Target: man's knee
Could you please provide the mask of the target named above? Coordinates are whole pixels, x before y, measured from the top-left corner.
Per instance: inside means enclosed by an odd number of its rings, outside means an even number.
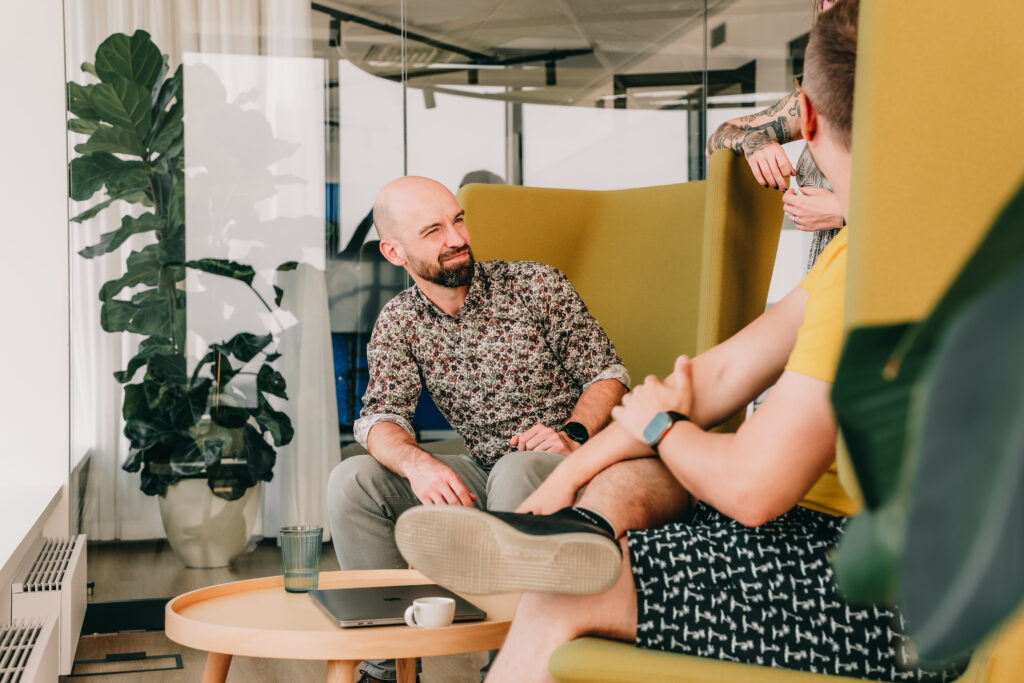
[[[541,451],[527,451],[508,454],[500,459],[492,468],[487,484],[487,492],[488,508],[496,510],[514,509],[535,490],[563,459],[562,455]]]
[[[394,475],[369,454],[361,454],[346,459],[334,467],[330,474],[328,484],[328,505],[331,512],[342,512],[346,509],[356,508],[363,509],[379,507],[381,489],[385,487]]]

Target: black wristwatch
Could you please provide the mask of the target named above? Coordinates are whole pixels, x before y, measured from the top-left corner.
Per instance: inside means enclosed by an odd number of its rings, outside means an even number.
[[[679,421],[690,420],[687,416],[675,411],[664,411],[656,413],[649,423],[644,429],[642,435],[643,439],[649,447],[656,450],[658,446],[675,423]]]
[[[588,441],[590,435],[586,427],[582,423],[570,421],[564,424],[559,431],[564,432],[568,438],[582,445]]]

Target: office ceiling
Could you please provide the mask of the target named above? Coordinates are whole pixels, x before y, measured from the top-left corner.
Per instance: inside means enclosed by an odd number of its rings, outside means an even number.
[[[704,67],[704,0],[453,0],[407,0],[405,11],[406,46],[405,71],[410,87],[475,96],[528,102],[612,106],[624,96],[624,84],[637,74],[700,73]],[[403,74],[402,7],[398,0],[313,0],[322,40],[330,41],[344,58],[373,75],[400,80]],[[709,26],[732,14],[777,15],[784,13],[809,14],[809,0],[707,0]],[[677,85],[663,98],[657,94],[669,86],[661,85],[648,92],[630,85],[631,106],[659,107],[684,102],[689,88]],[[731,60],[737,65],[752,58],[748,55]]]

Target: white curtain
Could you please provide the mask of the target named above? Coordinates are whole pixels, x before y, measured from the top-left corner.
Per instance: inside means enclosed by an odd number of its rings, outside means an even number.
[[[96,540],[157,538],[164,536],[155,499],[139,492],[139,477],[119,469],[129,452],[121,418],[122,389],[111,376],[130,359],[139,341],[126,335],[105,333],[100,327],[98,292],[103,283],[120,275],[129,252],[144,245],[144,236],[133,237],[119,252],[89,260],[72,256],[73,425],[76,456],[88,451],[91,456],[87,489],[84,493],[83,531]],[[111,33],[147,30],[160,50],[169,55],[172,72],[187,53],[307,57],[311,50],[310,4],[301,0],[67,0],[68,79],[83,83],[92,81],[79,65],[93,61],[96,48]],[[338,460],[337,422],[333,388],[325,389],[333,376],[322,259],[318,267],[299,269],[304,275],[287,294],[290,323],[278,326],[278,344],[289,349],[277,363],[287,381],[290,400],[284,407],[297,429],[292,445],[279,449],[275,477],[265,492],[264,527],[272,531],[281,523],[327,523],[322,489],[326,480],[324,473]],[[70,224],[73,251],[97,242],[100,234],[116,229],[122,219],[115,208],[84,224]],[[288,101],[271,101],[279,116],[287,116]],[[318,151],[300,150],[295,154],[319,154],[318,163],[323,164],[322,144]],[[91,204],[72,202],[72,216]],[[269,93],[267,98],[286,97],[286,93]],[[71,134],[71,146],[83,140]]]

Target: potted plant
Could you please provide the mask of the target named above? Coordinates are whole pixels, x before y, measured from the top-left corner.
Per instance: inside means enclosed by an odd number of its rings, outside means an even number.
[[[170,525],[171,507],[205,511],[198,526],[208,522],[213,536],[222,537],[229,526],[209,502],[192,501],[174,506],[166,498],[180,480],[194,481],[220,499],[253,509],[252,494],[258,482],[271,480],[277,448],[290,442],[294,433],[288,416],[273,406],[271,397],[287,399],[285,380],[272,364],[278,358],[272,334],[240,333],[221,343],[213,343],[189,372],[186,344],[186,272],[189,268],[246,283],[259,305],[275,310],[253,287],[254,268],[233,261],[208,258],[186,262],[185,239],[183,92],[181,66],[168,76],[168,61],[143,30],[131,35],[113,34],[98,47],[94,61],[81,67],[99,81],[90,84],[68,83],[69,130],[89,137],[74,148],[78,154],[69,164],[71,199],[85,201],[102,191],[103,200],[71,219],[78,224],[90,220],[112,205],[132,205],[143,208],[121,218],[120,226],[78,253],[89,260],[114,252],[130,240],[140,245],[128,257],[124,274],[103,284],[99,292],[101,326],[108,332],[142,335],[137,352],[114,377],[124,385],[123,416],[131,451],[122,468],[140,474],[143,493],[160,496],[165,529]],[[183,558],[188,566],[223,565],[247,543],[251,527],[228,553],[203,551]],[[249,401],[225,390],[231,382],[245,378],[250,382]],[[185,538],[203,537],[194,520],[185,522]],[[168,536],[176,553],[181,554],[169,527]]]

